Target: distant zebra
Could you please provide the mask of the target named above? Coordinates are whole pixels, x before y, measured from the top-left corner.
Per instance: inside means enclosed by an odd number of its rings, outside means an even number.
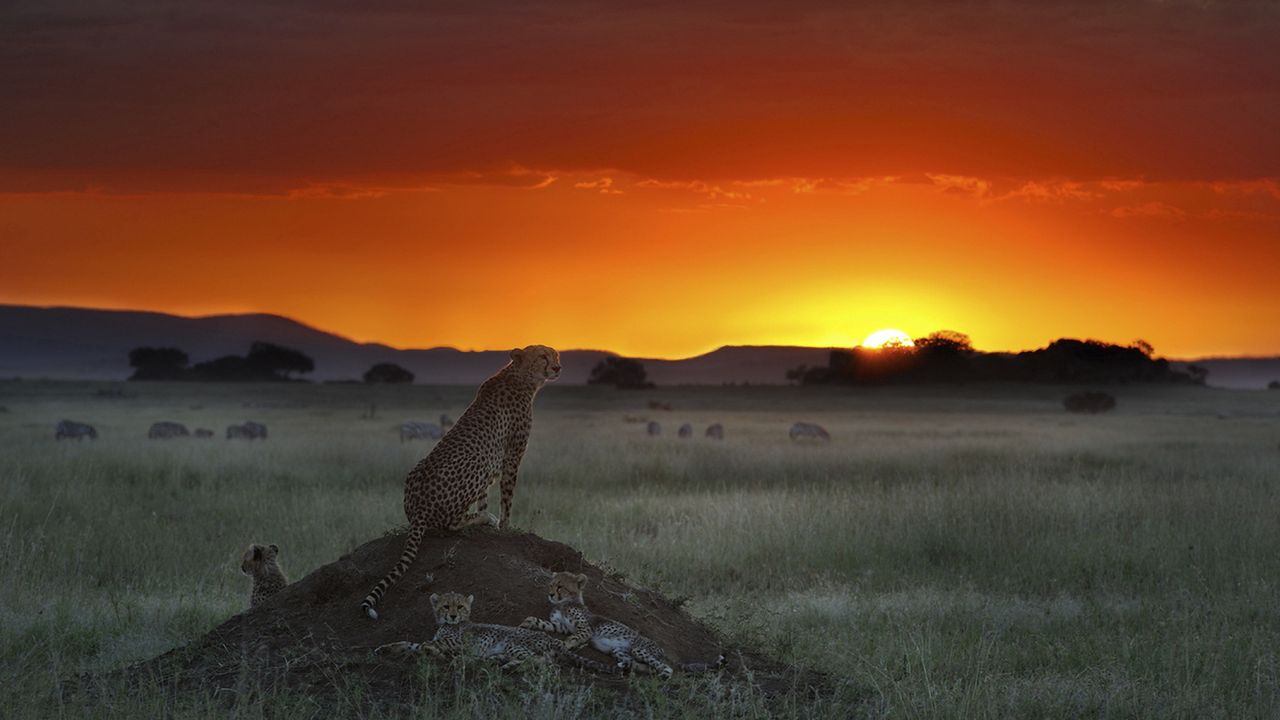
[[[258,423],[248,421],[242,424],[228,426],[226,430],[226,439],[243,439],[247,440],[266,439],[267,435],[267,430],[265,425]]]
[[[86,437],[96,441],[98,434],[96,429],[91,425],[63,419],[57,424],[55,430],[55,440],[72,439],[81,440]]]
[[[821,426],[816,424],[804,422],[796,422],[790,429],[790,439],[797,442],[810,441],[822,443],[830,442],[831,438],[828,432]]]
[[[441,438],[443,434],[441,427],[431,423],[413,421],[409,421],[401,424],[399,428],[400,438],[401,442],[412,440],[432,439],[437,440]]]
[[[180,437],[188,437],[190,434],[186,426],[180,423],[167,421],[161,421],[153,424],[150,428],[147,435],[148,439],[170,439]]]
[[[718,423],[709,426],[706,430],[705,434],[707,438],[718,440],[724,440],[724,429],[722,424]]]
[[[193,433],[194,437],[199,438],[205,439],[214,437],[214,433],[211,429],[203,428],[196,428]]]
[[[446,433],[454,424],[454,420],[446,413],[441,413],[439,421],[441,430]]]
[[[654,421],[650,421],[647,425],[647,434],[652,437],[661,435],[661,426],[658,422]]]
[[[692,438],[693,432],[692,424],[686,423],[680,426],[678,430],[678,437],[684,439]]]

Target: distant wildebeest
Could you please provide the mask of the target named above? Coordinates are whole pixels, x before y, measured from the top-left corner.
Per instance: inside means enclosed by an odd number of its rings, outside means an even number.
[[[150,428],[147,437],[150,439],[170,439],[180,437],[188,437],[190,433],[185,425],[176,422],[164,421],[154,423]]]
[[[437,440],[441,438],[443,433],[440,427],[431,423],[411,421],[400,424],[399,430],[401,443],[410,440],[432,439]]]
[[[1104,392],[1078,392],[1066,397],[1063,402],[1064,408],[1069,412],[1095,414],[1113,410],[1116,406],[1116,400],[1114,396]]]
[[[226,430],[226,439],[244,439],[249,440],[262,439],[266,439],[267,435],[267,431],[266,426],[260,423],[252,422],[246,422],[242,424],[228,426]]]
[[[659,436],[661,433],[661,426],[658,422],[654,421],[650,421],[647,425],[647,434],[652,437],[653,436]]]
[[[453,426],[454,422],[452,418],[447,413],[442,413],[440,416],[440,427],[442,431],[446,432]]]
[[[790,429],[790,439],[797,442],[810,441],[825,443],[830,441],[830,435],[824,428],[816,424],[804,422],[796,422]]]
[[[669,403],[655,400],[651,400],[647,403],[650,410],[658,410],[669,411],[673,409],[673,406]]]
[[[57,425],[55,431],[55,440],[72,439],[80,440],[86,437],[96,441],[98,434],[96,429],[91,425],[63,419]]]
[[[719,422],[708,427],[705,434],[707,438],[718,440],[724,440],[724,428]]]
[[[193,433],[194,437],[199,438],[210,438],[214,437],[214,433],[211,429],[203,428],[196,428]]]
[[[693,430],[692,425],[688,423],[683,423],[678,429],[678,437],[686,439],[691,438],[693,434]]]

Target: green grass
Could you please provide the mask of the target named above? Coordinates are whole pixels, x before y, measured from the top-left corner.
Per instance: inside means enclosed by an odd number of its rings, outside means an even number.
[[[1274,717],[1280,714],[1280,393],[1121,387],[1116,414],[1076,418],[1060,411],[1061,388],[815,390],[804,388],[678,388],[639,393],[552,386],[538,399],[534,432],[516,498],[514,524],[575,546],[636,582],[690,598],[688,608],[731,638],[797,665],[831,672],[837,687],[820,698],[801,692],[772,701],[698,681],[665,687],[640,681],[626,698],[540,676],[504,677],[469,668],[451,694],[421,699],[423,716],[580,717],[625,713],[657,717]],[[401,480],[428,445],[398,443],[397,422],[460,413],[473,393],[467,388],[127,384],[125,398],[100,399],[95,383],[0,382],[0,576],[0,716],[226,716],[226,704],[203,698],[101,688],[108,701],[89,706],[55,692],[61,677],[100,673],[183,644],[243,608],[248,580],[238,573],[238,552],[250,541],[279,543],[285,568],[297,578],[402,521]],[[370,713],[358,686],[327,700],[260,693],[238,700],[239,716],[308,717]],[[215,441],[147,442],[145,430],[156,419],[217,430]],[[829,447],[793,447],[785,430],[797,418],[821,422],[836,438]],[[96,423],[100,441],[54,444],[51,428],[62,417]],[[230,443],[220,438],[227,423],[259,419],[271,426],[266,444]],[[627,414],[659,418],[668,434],[653,440]],[[724,422],[725,443],[700,438],[704,426]],[[681,442],[673,430],[692,421],[700,437]],[[671,401],[674,412],[646,411],[651,397]],[[360,419],[371,401],[379,408],[376,420]]]

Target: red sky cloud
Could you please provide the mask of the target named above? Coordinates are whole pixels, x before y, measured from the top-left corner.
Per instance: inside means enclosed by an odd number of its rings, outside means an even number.
[[[970,331],[983,348],[1028,347],[1070,333],[1124,341],[1140,334],[1172,354],[1280,351],[1280,297],[1270,286],[1280,243],[1280,64],[1274,61],[1280,6],[1271,2],[1227,1],[791,3],[783,10],[752,2],[499,3],[313,2],[188,2],[173,3],[16,2],[0,13],[0,301],[96,304],[194,312],[250,309],[280,312],[358,337],[399,343],[507,347],[513,336],[647,354],[686,354],[729,342],[846,342],[884,324],[923,333],[943,326]]]

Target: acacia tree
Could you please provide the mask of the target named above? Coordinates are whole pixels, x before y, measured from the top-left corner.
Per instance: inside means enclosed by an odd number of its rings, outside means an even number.
[[[246,359],[248,365],[269,375],[281,374],[287,380],[292,371],[300,374],[312,372],[314,368],[314,360],[300,351],[271,343],[259,341],[255,341],[251,346],[249,353]]]
[[[651,388],[655,385],[647,380],[647,374],[642,363],[638,360],[613,356],[604,358],[593,368],[587,381],[588,384],[595,384],[612,385],[621,389],[638,389]]]
[[[412,372],[394,363],[379,363],[372,366],[363,376],[364,382],[369,384],[382,383],[399,384],[397,383],[409,384],[413,383],[415,377]]]

